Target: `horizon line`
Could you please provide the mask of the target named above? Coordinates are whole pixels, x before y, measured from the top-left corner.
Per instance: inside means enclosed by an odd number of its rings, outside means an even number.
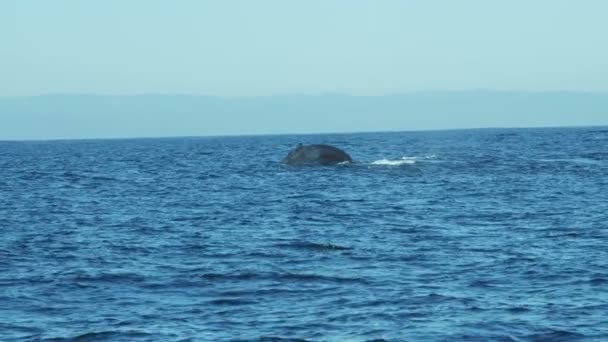
[[[413,130],[392,130],[370,131],[355,131],[333,132],[308,132],[286,133],[252,133],[238,134],[238,133],[198,135],[153,136],[145,136],[123,137],[118,136],[83,138],[62,138],[18,139],[0,139],[0,143],[17,143],[40,142],[58,142],[81,141],[116,140],[131,140],[166,139],[201,138],[227,138],[250,137],[300,136],[321,135],[341,135],[364,134],[385,134],[439,132],[461,131],[474,130],[521,130],[544,129],[574,129],[597,128],[608,128],[608,125],[556,125],[554,126],[518,126],[502,127],[498,126],[494,127],[472,127],[450,128],[421,129]]]

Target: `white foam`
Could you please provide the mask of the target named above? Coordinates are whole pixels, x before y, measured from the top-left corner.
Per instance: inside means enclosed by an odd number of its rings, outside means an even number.
[[[391,166],[408,165],[415,164],[416,160],[412,158],[403,157],[403,158],[396,160],[383,159],[375,161],[370,164],[374,165],[386,165]]]

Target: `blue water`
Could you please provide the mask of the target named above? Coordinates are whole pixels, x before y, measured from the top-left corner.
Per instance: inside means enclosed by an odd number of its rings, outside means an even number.
[[[608,128],[468,130],[455,131],[319,135],[30,142],[0,142],[0,341],[222,341],[226,340],[395,341],[608,341]],[[298,143],[330,143],[347,150],[358,163],[348,166],[324,167],[289,167],[277,163]]]

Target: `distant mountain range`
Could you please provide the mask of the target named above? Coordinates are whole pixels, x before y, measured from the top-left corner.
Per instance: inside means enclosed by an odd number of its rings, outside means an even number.
[[[316,133],[343,132],[425,130],[467,128],[502,127],[583,126],[608,125],[608,93],[467,91],[469,92],[425,92],[380,96],[353,96],[336,94],[320,95],[293,95],[258,97],[223,97],[171,95],[112,96],[98,95],[50,95],[26,97],[0,98],[0,140],[96,138],[190,136],[219,135]]]

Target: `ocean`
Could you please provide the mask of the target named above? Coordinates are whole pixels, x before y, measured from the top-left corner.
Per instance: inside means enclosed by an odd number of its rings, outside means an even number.
[[[0,341],[608,341],[608,127],[499,129],[345,134],[0,142]],[[356,160],[352,165],[292,167],[279,162],[298,143],[324,143],[341,147]]]

